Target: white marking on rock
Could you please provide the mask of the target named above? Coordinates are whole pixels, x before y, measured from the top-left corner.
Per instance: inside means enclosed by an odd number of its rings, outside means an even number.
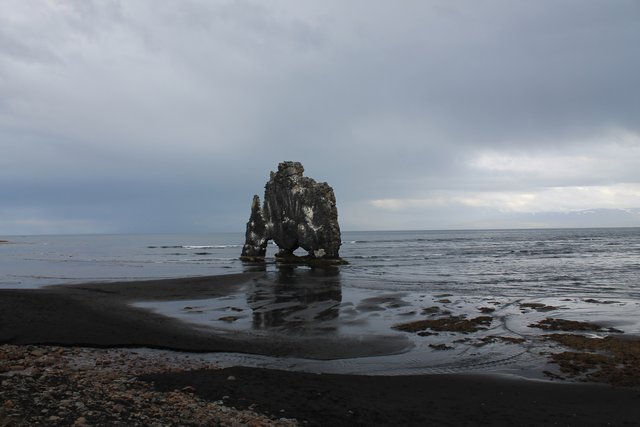
[[[307,206],[303,206],[302,209],[305,216],[305,219],[307,223],[311,224],[313,220],[314,214],[313,210],[311,207]]]

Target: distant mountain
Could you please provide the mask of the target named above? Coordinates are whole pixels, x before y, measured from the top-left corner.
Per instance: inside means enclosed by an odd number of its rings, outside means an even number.
[[[502,213],[470,223],[464,224],[464,227],[475,228],[574,228],[597,227],[640,227],[640,208],[632,208],[630,209],[594,209],[559,212],[517,213]]]

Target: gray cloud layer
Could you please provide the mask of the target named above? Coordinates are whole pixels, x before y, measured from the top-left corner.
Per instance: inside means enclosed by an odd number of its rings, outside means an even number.
[[[215,1],[64,1],[47,3],[16,0],[0,0],[0,200],[0,233],[96,231],[185,231],[242,230],[252,193],[260,192],[270,170],[284,159],[302,160],[309,174],[336,187],[343,228],[424,228],[464,226],[491,212],[563,210],[596,207],[628,208],[640,206],[640,90],[640,4],[635,1],[406,1],[301,2]]]

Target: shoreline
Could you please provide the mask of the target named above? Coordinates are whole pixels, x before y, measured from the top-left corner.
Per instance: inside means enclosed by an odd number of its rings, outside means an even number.
[[[298,371],[239,367],[223,368],[198,354],[212,352],[231,352],[324,360],[394,354],[406,350],[411,340],[390,340],[385,336],[354,339],[279,335],[275,340],[273,335],[205,328],[132,306],[135,301],[165,301],[221,298],[243,290],[262,273],[244,273],[223,276],[64,285],[25,290],[0,290],[0,408],[0,426],[32,424],[36,420],[48,421],[53,425],[69,425],[82,417],[89,424],[107,423],[109,409],[96,402],[93,410],[84,410],[82,404],[63,417],[49,414],[52,409],[44,404],[41,414],[31,413],[27,402],[46,402],[44,394],[59,387],[52,384],[51,369],[70,388],[76,387],[77,366],[55,364],[66,357],[103,361],[81,370],[87,378],[129,378],[124,390],[152,390],[162,396],[175,395],[206,412],[215,411],[210,404],[259,412],[261,426],[269,419],[276,425],[296,425],[282,417],[306,421],[305,425],[422,425],[429,422],[445,425],[473,424],[484,425],[529,424],[597,425],[607,423],[620,424],[640,420],[640,409],[636,409],[640,386],[616,387],[604,384],[530,380],[489,374],[373,375],[319,374]],[[17,386],[29,389],[24,398],[13,394]],[[128,417],[128,425],[149,425],[144,422]],[[133,347],[171,350],[141,352]],[[140,370],[140,360],[154,362]],[[168,363],[173,357],[183,361],[177,364]],[[18,416],[25,416],[23,424],[16,421]]]
[[[528,380],[494,375],[454,374],[397,376],[335,375],[240,367],[220,368],[191,354],[166,351],[153,354],[132,349],[106,349],[0,344],[0,426],[52,425],[81,427],[90,425],[163,426],[175,425],[268,426],[371,426],[476,425],[480,426],[533,425],[593,426],[600,425],[635,425],[640,417],[640,389],[596,384]]]
[[[42,288],[24,290],[0,289],[0,343],[21,344],[44,344],[103,348],[114,347],[141,347],[196,352],[231,352],[283,357],[298,357],[322,360],[396,354],[404,351],[412,344],[404,337],[377,336],[347,339],[342,338],[291,336],[283,334],[277,336],[249,331],[244,332],[202,327],[130,305],[135,301],[148,300],[159,301],[221,298],[241,289],[261,273],[243,273],[227,275],[171,279],[47,286]]]
[[[638,322],[633,319],[638,302],[585,299],[555,299],[551,301],[495,298],[474,299],[448,294],[416,294],[365,290],[343,286],[335,272],[284,270],[277,273],[249,272],[225,275],[45,286],[38,289],[0,289],[0,344],[77,346],[99,348],[141,348],[219,354],[217,361],[228,366],[236,365],[339,374],[370,375],[410,375],[492,372],[528,378],[569,378],[640,386],[640,359],[640,341],[637,334]],[[608,365],[624,364],[624,372],[599,372],[599,378],[581,375],[574,362],[552,357],[559,351],[571,349],[614,352]],[[584,322],[585,313],[597,313],[596,322]],[[623,374],[628,378],[606,381],[614,374]],[[557,369],[577,368],[565,375]]]

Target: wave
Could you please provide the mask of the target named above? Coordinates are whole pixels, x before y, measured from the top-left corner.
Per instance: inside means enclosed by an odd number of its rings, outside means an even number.
[[[238,248],[242,248],[243,245],[235,244],[231,244],[229,245],[171,245],[151,246],[147,246],[147,248],[152,249],[183,249],[194,250],[215,249]]]
[[[465,237],[458,237],[438,238],[432,237],[428,238],[418,237],[406,237],[408,238],[384,239],[358,240],[354,240],[348,241],[349,244],[388,243],[410,243],[414,242],[423,243],[430,243],[453,242],[458,243],[462,241],[472,241],[476,239]]]
[[[188,245],[180,246],[184,249],[216,249],[235,248],[240,248],[244,245],[234,244],[230,244],[232,245]]]

